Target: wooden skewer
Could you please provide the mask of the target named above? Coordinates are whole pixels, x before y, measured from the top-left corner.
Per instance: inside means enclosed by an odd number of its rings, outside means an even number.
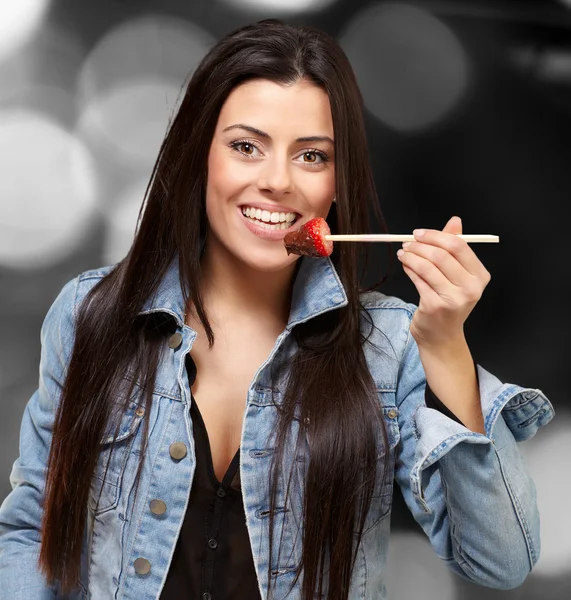
[[[333,234],[331,235],[325,235],[324,239],[328,241],[335,241],[378,242],[396,242],[417,241],[413,234]],[[487,234],[455,234],[469,243],[499,243],[499,236]]]

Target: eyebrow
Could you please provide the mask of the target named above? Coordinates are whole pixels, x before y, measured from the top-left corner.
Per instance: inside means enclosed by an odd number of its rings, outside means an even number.
[[[237,124],[226,127],[223,131],[224,132],[235,129],[242,129],[248,131],[261,137],[267,139],[271,139],[271,136],[269,134],[251,126],[243,124]],[[298,138],[294,141],[307,143],[308,142],[328,142],[334,145],[334,140],[327,136],[309,136]]]

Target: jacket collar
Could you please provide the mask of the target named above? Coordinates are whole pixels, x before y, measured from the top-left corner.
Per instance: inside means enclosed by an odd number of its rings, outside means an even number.
[[[293,287],[291,306],[287,329],[321,314],[348,304],[348,298],[330,257],[314,258],[303,256],[299,259],[301,261]],[[183,327],[184,319],[184,306],[179,269],[178,255],[175,255],[162,278],[154,296],[148,298],[139,314],[146,314],[156,312],[167,312],[175,318],[179,327]]]

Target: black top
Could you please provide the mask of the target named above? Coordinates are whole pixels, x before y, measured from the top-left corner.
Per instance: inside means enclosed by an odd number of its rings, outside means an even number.
[[[196,468],[188,506],[163,591],[159,600],[179,600],[184,597],[199,600],[252,600],[261,599],[248,534],[241,490],[239,466],[239,449],[234,456],[222,481],[218,481],[214,472],[210,447],[206,428],[195,399],[193,398],[190,411],[193,423],[196,459]],[[433,393],[426,384],[425,401],[428,407],[439,410],[456,421],[460,422]],[[190,387],[196,378],[196,365],[188,353],[186,364]]]
[[[185,598],[196,600],[260,600],[258,585],[247,528],[240,483],[239,449],[233,458],[221,482],[216,479],[207,432],[195,398],[193,397],[190,412],[193,423],[196,459],[196,467],[189,502],[166,581],[159,600],[178,600]],[[189,353],[186,364],[190,386],[195,382],[196,366]]]

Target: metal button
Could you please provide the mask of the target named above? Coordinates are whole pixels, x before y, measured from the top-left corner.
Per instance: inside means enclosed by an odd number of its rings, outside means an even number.
[[[212,538],[209,541],[208,539],[208,544],[211,549],[216,549],[218,545],[218,543],[216,539]]]
[[[142,417],[143,416],[145,412],[145,408],[143,407],[138,407],[135,412],[135,413],[138,417]]]
[[[217,496],[221,498],[225,497],[226,493],[225,489],[223,487],[219,487],[217,490]]]
[[[187,453],[186,445],[182,442],[175,442],[170,445],[169,450],[171,457],[176,460],[179,460],[185,457]]]
[[[398,414],[398,412],[396,408],[391,408],[387,413],[389,418],[394,419]]]
[[[147,559],[143,558],[137,558],[134,562],[134,567],[137,574],[142,575],[146,575],[150,572],[151,568],[151,564]]]
[[[160,515],[164,514],[166,511],[166,505],[164,501],[157,499],[155,499],[150,502],[150,509],[153,514]]]
[[[180,332],[176,332],[172,335],[171,335],[168,341],[168,344],[170,348],[175,349],[179,347],[181,345],[182,341],[182,335]]]
[[[202,599],[205,600],[210,600],[212,599],[212,595],[208,592],[204,592],[202,595]]]

